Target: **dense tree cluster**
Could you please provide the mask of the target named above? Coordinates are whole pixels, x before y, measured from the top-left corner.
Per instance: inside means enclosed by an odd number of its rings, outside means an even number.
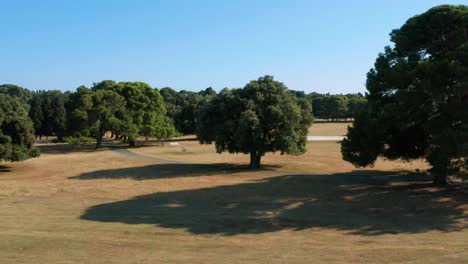
[[[367,103],[367,99],[360,93],[354,94],[338,95],[322,94],[316,93],[312,93],[307,96],[311,102],[313,106],[313,113],[315,117],[328,120],[335,121],[345,120],[354,118],[356,114],[365,109]]]
[[[69,99],[66,105],[68,116],[68,134],[76,136],[91,136],[96,138],[96,149],[102,145],[102,138],[106,132],[111,132],[113,137],[120,139],[134,146],[137,136],[154,137],[161,139],[165,139],[174,136],[176,132],[171,120],[166,115],[166,110],[162,97],[158,91],[147,84],[142,82],[125,82],[103,81],[95,84],[91,88],[79,87],[76,92],[69,95]]]
[[[404,159],[425,158],[432,166],[432,173],[437,184],[445,184],[448,174],[466,174],[468,166],[468,6],[448,6],[434,7],[423,14],[411,18],[399,29],[393,31],[390,36],[395,47],[386,47],[385,52],[379,55],[372,70],[368,73],[367,84],[368,96],[368,108],[356,116],[353,127],[349,129],[347,137],[342,144],[343,158],[358,166],[365,166],[373,164],[378,156],[393,159],[400,158]]]
[[[184,134],[194,134],[197,126],[197,111],[202,105],[212,99],[217,94],[211,87],[197,93],[183,90],[179,92],[177,92],[171,88],[165,87],[160,90],[161,95],[163,96],[167,111],[167,116],[172,119],[177,130],[178,131]]]
[[[157,90],[142,82],[125,82],[103,81],[95,84],[90,88],[81,86],[74,92],[48,91],[39,91],[33,92],[15,85],[0,85],[1,104],[0,121],[0,159],[16,161],[25,159],[38,153],[36,149],[31,148],[34,135],[38,138],[54,136],[60,141],[65,137],[87,138],[92,137],[96,139],[96,148],[100,147],[105,133],[111,132],[114,137],[130,144],[134,145],[137,136],[152,137],[164,140],[177,134],[171,119],[166,115],[166,109],[161,95]]]
[[[35,134],[38,138],[42,138],[43,134],[45,136],[56,135],[61,140],[66,132],[66,111],[65,104],[68,100],[68,94],[65,94],[59,91],[40,91],[32,93],[32,97],[29,102],[30,108],[29,115],[34,125]]]

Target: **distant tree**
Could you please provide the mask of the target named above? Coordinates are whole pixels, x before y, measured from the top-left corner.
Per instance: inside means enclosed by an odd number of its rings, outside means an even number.
[[[92,93],[90,98],[91,100],[91,107],[87,108],[87,118],[92,131],[93,131],[96,139],[96,148],[100,148],[102,145],[103,137],[106,132],[111,130],[115,120],[119,118],[116,117],[120,115],[125,111],[125,99],[117,93],[113,91],[109,90],[98,90]],[[85,97],[89,97],[85,94],[84,95]],[[90,100],[87,98],[85,98],[85,100]]]
[[[340,95],[334,95],[332,96],[327,96],[322,99],[321,113],[320,113],[322,118],[329,119],[336,121],[340,119],[344,119],[347,118],[348,110],[349,112],[348,102],[348,98],[344,96]]]
[[[167,109],[167,116],[173,120],[176,130],[184,134],[191,134],[195,133],[197,122],[197,111],[202,104],[215,96],[217,94],[211,87],[197,93],[184,90],[177,92],[175,90],[166,87],[161,89],[160,92],[164,99]]]
[[[30,105],[29,116],[31,118],[36,136],[40,138],[42,137],[43,133],[42,129],[44,120],[43,105],[43,96],[39,93],[35,93],[30,101]]]
[[[379,55],[373,68],[367,75],[368,105],[355,119],[353,126],[348,131],[347,138],[342,143],[343,158],[357,166],[367,166],[373,164],[378,156],[390,159],[406,159],[425,158],[432,166],[431,172],[434,176],[434,183],[442,185],[447,183],[447,175],[466,173],[468,165],[468,7],[443,5],[433,8],[408,20],[401,28],[393,31],[391,37],[394,47],[386,47],[384,53]]]
[[[126,113],[135,127],[138,135],[147,136],[157,136],[161,134],[156,132],[167,128],[168,126],[172,126],[172,123],[166,122],[166,110],[163,98],[158,91],[147,84],[142,82],[121,82],[116,85],[117,92],[125,98],[126,102],[125,108],[126,108],[125,114]],[[134,145],[134,138],[130,137],[129,145]]]
[[[159,90],[160,93],[163,98],[166,108],[166,113],[169,118],[175,121],[177,116],[180,112],[181,106],[178,105],[178,92],[173,89],[169,87],[165,87]]]
[[[196,114],[200,105],[204,102],[204,98],[200,95],[196,93],[182,90],[178,93],[179,98],[178,103],[181,106],[180,111],[176,117],[175,122],[177,126],[177,130],[184,134],[191,134],[195,133],[196,128],[197,124],[197,118]]]
[[[305,92],[303,91],[289,90],[290,93],[296,97],[301,98],[306,98],[306,96],[307,96]]]
[[[216,96],[217,93],[216,92],[212,87],[209,87],[204,90],[200,91],[198,94],[204,97],[206,96],[210,96],[211,97]]]
[[[123,136],[125,141],[129,143],[131,146],[135,145],[136,137],[139,135],[147,137],[167,138],[175,134],[167,131],[175,131],[171,122],[167,122],[165,105],[162,97],[158,90],[143,82],[122,82],[116,83],[112,81],[104,81],[99,83],[94,84],[93,90],[98,91],[104,90],[113,91],[122,96],[125,100],[124,111],[116,113],[115,118],[110,120],[110,130],[119,136]]]
[[[310,104],[305,99],[298,103],[297,99],[289,93],[287,87],[283,84],[274,80],[272,76],[265,76],[249,83],[243,89],[223,90],[209,102],[203,105],[198,114],[198,120],[197,135],[200,142],[204,144],[210,144],[214,142],[218,153],[225,152],[250,154],[250,165],[254,168],[260,168],[261,158],[268,152],[279,152],[283,154],[300,155],[306,151],[306,136],[312,121]]]
[[[363,98],[365,97],[353,96],[349,96],[348,103],[348,107],[347,118],[353,118],[359,113],[365,110],[365,108],[367,104],[367,99]]]
[[[325,118],[322,116],[323,108],[323,101],[326,96],[326,95],[321,94],[317,93],[311,93],[306,97],[308,97],[313,107],[313,115],[318,118]]]
[[[23,103],[18,99],[4,94],[0,94],[0,161],[19,161],[27,159],[31,157],[35,157],[39,155],[39,151],[32,147],[33,126],[31,121],[28,116],[26,109],[23,107]]]
[[[31,91],[19,86],[11,84],[2,84],[4,85],[0,85],[0,94],[3,94],[8,95],[19,100],[25,107],[26,105],[26,110],[29,110],[29,102],[32,98],[32,94]]]
[[[173,137],[177,134],[177,132],[173,124],[171,119],[169,117],[165,116],[166,117],[159,119],[159,118],[155,121],[157,122],[149,123],[141,128],[141,135],[145,136],[146,137],[155,137],[159,140],[169,139]]]
[[[67,121],[65,105],[68,98],[68,96],[59,91],[40,91],[33,93],[32,98],[30,101],[30,106],[29,115],[33,122],[36,135],[40,137],[43,135],[47,136],[56,135],[60,141],[65,134]]]
[[[91,88],[91,90],[95,91],[100,90],[114,90],[117,84],[115,81],[111,80],[104,80],[102,81],[97,83],[93,83],[93,85]]]
[[[89,117],[89,113],[93,105],[93,96],[94,92],[90,89],[84,86],[79,86],[75,92],[71,93],[68,97],[69,98],[66,104],[67,117],[67,135],[75,137],[88,137],[93,136],[91,128],[91,121]]]

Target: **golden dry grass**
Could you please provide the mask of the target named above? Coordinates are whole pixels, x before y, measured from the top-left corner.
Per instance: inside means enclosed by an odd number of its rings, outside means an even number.
[[[327,141],[314,141],[308,143],[306,154],[299,156],[294,156],[282,155],[278,153],[268,153],[262,160],[262,164],[268,167],[275,167],[276,170],[311,173],[337,173],[350,172],[357,169],[349,163],[342,160],[339,142]],[[211,164],[225,163],[236,164],[248,164],[249,160],[249,156],[244,154],[230,154],[228,153],[216,154],[213,145],[201,145],[195,141],[179,141],[179,146],[151,147],[144,147],[132,150],[133,152],[163,158],[169,160],[179,161],[192,163]],[[419,169],[424,170],[428,168],[427,164],[422,160],[418,160],[410,162],[378,160],[372,168],[362,168],[358,170],[402,171]]]
[[[360,171],[341,161],[338,144],[331,142],[315,142],[309,145],[310,153],[300,157],[269,155],[265,158],[266,170],[251,171],[232,165],[244,163],[247,159],[244,155],[213,154],[213,146],[201,146],[194,142],[182,142],[180,147],[145,147],[129,150],[135,153],[156,158],[145,160],[128,157],[114,150],[91,151],[87,149],[62,146],[46,149],[46,153],[39,158],[16,164],[6,163],[0,170],[0,263],[364,263],[464,263],[468,262],[467,197],[462,190],[448,190],[431,187],[428,183],[407,175],[402,171],[426,166],[421,162],[407,164],[379,161],[372,170]],[[195,163],[199,165],[157,163],[160,158]]]
[[[309,129],[309,136],[342,136],[346,135],[348,126],[352,126],[352,122],[326,123],[328,122],[317,122],[312,125]]]

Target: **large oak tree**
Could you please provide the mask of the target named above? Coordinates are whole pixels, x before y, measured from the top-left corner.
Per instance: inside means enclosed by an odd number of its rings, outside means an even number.
[[[241,153],[250,154],[250,165],[254,168],[260,168],[261,158],[268,152],[279,152],[283,154],[300,155],[306,151],[306,136],[312,121],[310,102],[298,99],[289,93],[287,88],[283,83],[276,81],[270,76],[265,76],[249,83],[242,89],[225,89],[201,107],[198,117],[197,135],[201,143],[210,144],[214,142],[218,153],[225,151],[232,153]]]

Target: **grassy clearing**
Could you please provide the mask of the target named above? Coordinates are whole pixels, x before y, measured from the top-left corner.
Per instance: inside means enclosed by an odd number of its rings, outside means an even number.
[[[136,153],[160,158],[191,162],[199,165],[175,164],[163,164],[126,157],[112,150],[92,151],[88,149],[63,146],[49,147],[42,157],[17,164],[4,164],[0,169],[0,259],[5,263],[315,263],[363,263],[413,262],[418,263],[466,263],[468,259],[468,199],[462,190],[447,190],[431,187],[427,181],[421,181],[404,171],[424,166],[423,163],[402,164],[397,162],[379,161],[372,170],[358,171],[341,161],[338,144],[331,142],[314,142],[309,145],[309,153],[302,157],[269,155],[265,158],[266,170],[250,171],[238,165],[247,161],[244,155],[213,154],[213,146],[201,146],[194,142],[181,142],[179,147],[144,147],[130,150]]]
[[[309,129],[309,136],[342,136],[346,135],[348,126],[352,126],[352,122],[326,123],[328,122],[317,122],[312,125]]]

